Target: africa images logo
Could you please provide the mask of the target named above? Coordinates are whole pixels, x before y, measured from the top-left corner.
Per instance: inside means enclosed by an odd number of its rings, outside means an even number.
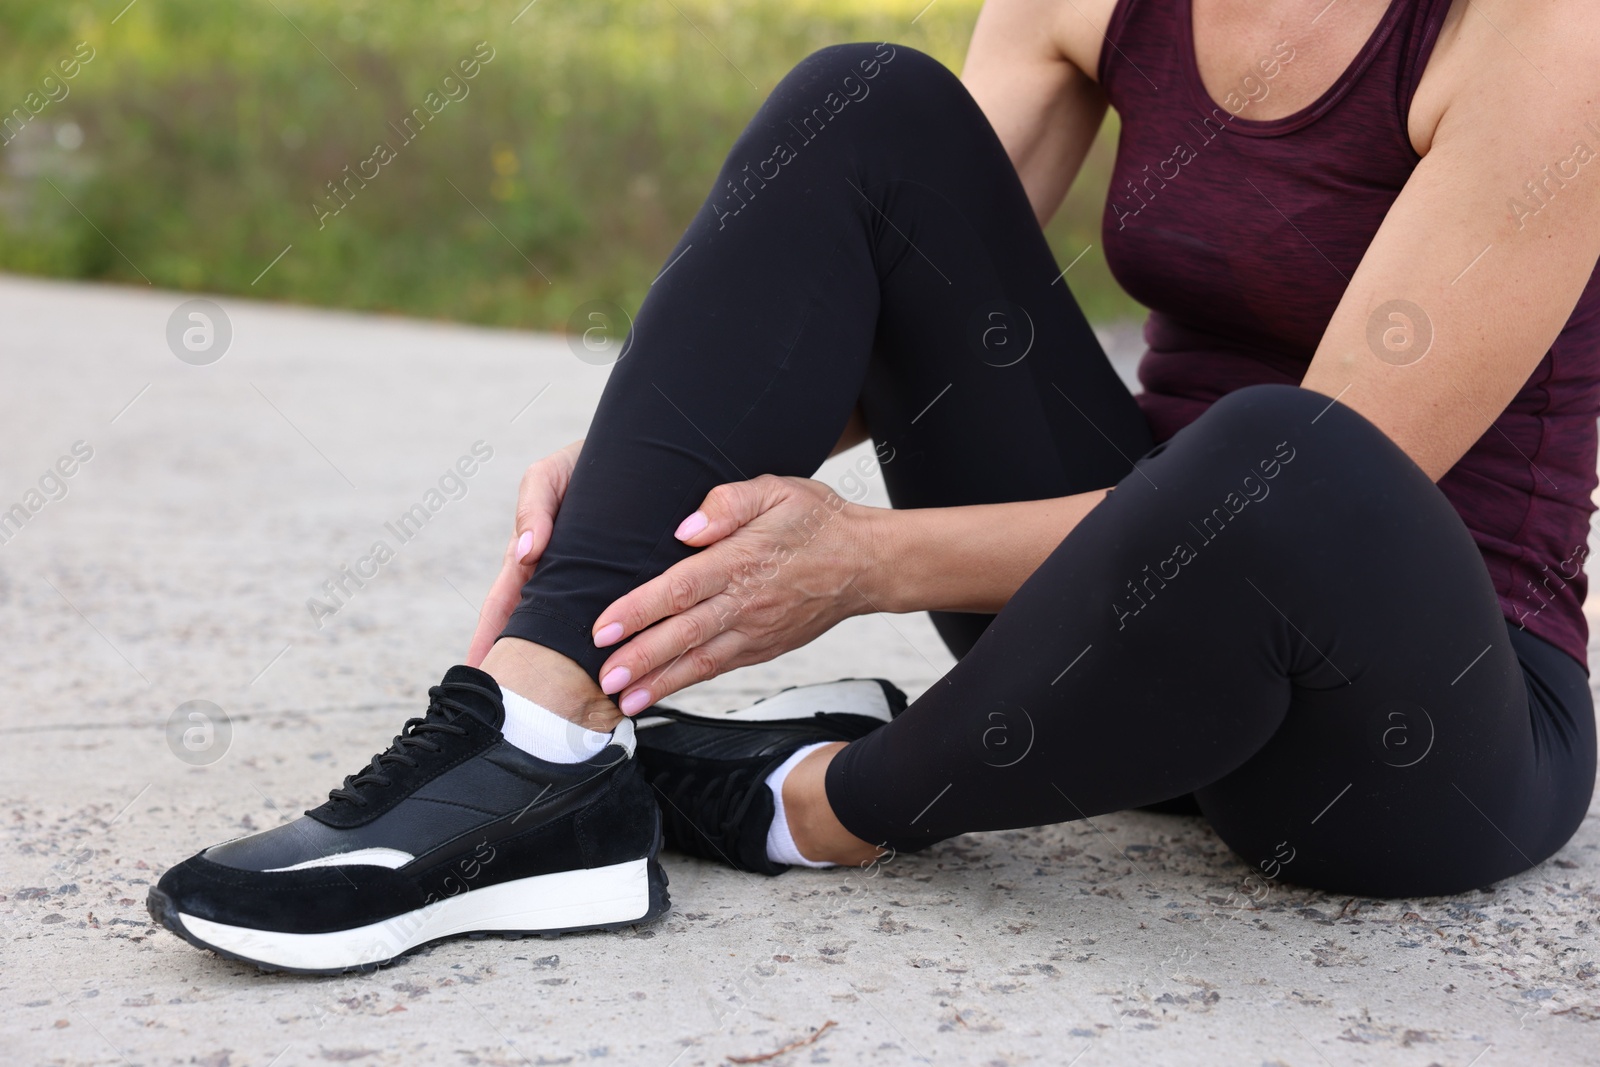
[[[1142,569],[1143,578],[1127,580],[1128,595],[1113,603],[1112,608],[1119,623],[1118,630],[1126,629],[1128,619],[1139,615],[1168,583],[1179,579],[1183,569],[1198,558],[1200,549],[1216,540],[1231,522],[1251,504],[1265,501],[1271,492],[1270,481],[1281,474],[1282,468],[1294,460],[1297,451],[1285,440],[1277,445],[1272,458],[1262,460],[1257,464],[1259,473],[1253,472],[1244,477],[1239,489],[1228,491],[1222,502],[1196,524],[1188,523],[1198,536],[1199,547],[1186,540],[1177,544],[1171,555],[1152,566],[1147,564]]]

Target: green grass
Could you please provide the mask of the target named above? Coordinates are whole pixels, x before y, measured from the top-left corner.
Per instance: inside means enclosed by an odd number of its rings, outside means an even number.
[[[526,0],[229,0],[143,0],[120,14],[126,1],[8,0],[0,37],[0,118],[58,94],[0,152],[0,269],[70,278],[98,279],[504,325],[560,329],[578,304],[601,298],[634,308],[707,191],[726,150],[770,88],[797,60],[826,43],[888,39],[927,51],[959,72],[979,2],[915,0],[539,0],[512,23]],[[1098,249],[1111,131],[1107,130],[1049,236],[1062,265],[1093,244],[1070,278],[1091,319],[1102,321],[1138,312],[1110,278]],[[408,144],[392,129],[485,40],[495,56]],[[381,140],[397,153],[338,215],[317,221],[328,183],[368,158]],[[95,55],[69,82],[43,82],[82,40]]]

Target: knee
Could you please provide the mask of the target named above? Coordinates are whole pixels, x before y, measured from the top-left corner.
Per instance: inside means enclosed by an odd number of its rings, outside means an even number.
[[[1252,426],[1279,426],[1310,425],[1328,410],[1331,397],[1297,386],[1281,384],[1263,384],[1244,387],[1228,393],[1213,403],[1201,418],[1240,431]]]
[[[724,177],[752,194],[796,158],[806,157],[808,167],[831,160],[857,169],[867,163],[893,161],[894,168],[919,167],[931,158],[999,146],[983,113],[956,75],[937,60],[915,49],[885,42],[834,45],[809,54],[778,83],[731,151]],[[971,136],[979,130],[989,143],[979,146]],[[768,157],[753,165],[747,162],[752,157]]]
[[[826,46],[811,53],[798,63],[791,73],[791,77],[797,75],[808,80],[823,78],[830,84],[838,84],[848,77],[871,83],[890,69],[915,70],[919,76],[926,76],[930,68],[949,73],[937,60],[914,48],[887,42],[875,43],[851,43]]]
[[[1373,422],[1327,395],[1290,385],[1261,385],[1239,389],[1219,399],[1201,417],[1175,437],[1169,476],[1178,482],[1193,481],[1203,497],[1224,487],[1236,491],[1234,504],[1273,497],[1300,500],[1304,507],[1273,506],[1260,511],[1267,519],[1250,525],[1271,543],[1317,538],[1337,528],[1352,546],[1392,538],[1398,525],[1438,531],[1461,526],[1450,504],[1423,470]]]
[[[1214,448],[1279,451],[1321,458],[1326,462],[1316,462],[1324,477],[1348,475],[1358,479],[1390,471],[1406,476],[1413,474],[1430,482],[1418,467],[1383,431],[1359,413],[1324,394],[1292,385],[1266,384],[1238,389],[1217,400],[1193,426]]]
[[[958,77],[937,60],[916,48],[885,42],[879,43],[851,43],[825,47],[808,55],[786,76],[772,95],[804,117],[795,119],[801,123],[809,119],[824,122],[853,103],[864,101],[892,82],[896,87],[892,95],[906,105],[937,106],[949,92],[966,93]]]

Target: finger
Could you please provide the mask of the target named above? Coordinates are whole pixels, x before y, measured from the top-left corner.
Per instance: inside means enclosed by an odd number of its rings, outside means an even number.
[[[669,617],[686,611],[710,597],[724,591],[742,576],[743,565],[735,562],[734,553],[725,547],[700,553],[681,562],[615,601],[600,613],[592,631],[595,647],[608,647]]]
[[[762,475],[748,481],[728,483],[715,487],[705,498],[700,508],[684,519],[673,535],[683,543],[702,548],[728,535],[766,511],[787,494],[789,487],[784,479],[771,475]]]
[[[508,543],[502,567],[485,598],[469,648],[466,665],[478,667],[501,633],[521,598],[521,590],[533,572],[533,567],[519,562],[517,538]]]
[[[557,457],[548,457],[525,470],[520,484],[515,519],[515,536],[512,550],[517,561],[529,564],[535,563],[549,543],[555,517],[571,479],[571,467],[549,461]]]
[[[736,631],[727,631],[717,635],[706,643],[687,650],[682,656],[642,679],[639,685],[630,688],[624,692],[618,705],[625,715],[635,715],[667,696],[690,685],[715,677],[722,672],[743,664],[739,654],[746,646],[747,638]]]
[[[609,695],[619,692],[656,669],[670,663],[728,629],[737,613],[729,596],[714,596],[679,614],[675,614],[639,633],[610,656],[602,666],[598,675],[602,691]]]

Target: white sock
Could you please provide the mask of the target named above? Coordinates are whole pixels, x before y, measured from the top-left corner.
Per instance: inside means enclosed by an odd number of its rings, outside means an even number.
[[[773,794],[775,810],[773,820],[769,828],[766,841],[766,853],[769,860],[778,863],[816,868],[833,867],[835,863],[810,860],[800,853],[787,824],[782,794],[783,784],[791,770],[813,751],[824,746],[828,741],[801,747],[765,778],[765,783]]]
[[[564,764],[577,763],[589,759],[612,741],[612,734],[589,730],[558,715],[522,696],[501,686],[505,715],[502,732],[507,741],[518,748],[548,762]]]

